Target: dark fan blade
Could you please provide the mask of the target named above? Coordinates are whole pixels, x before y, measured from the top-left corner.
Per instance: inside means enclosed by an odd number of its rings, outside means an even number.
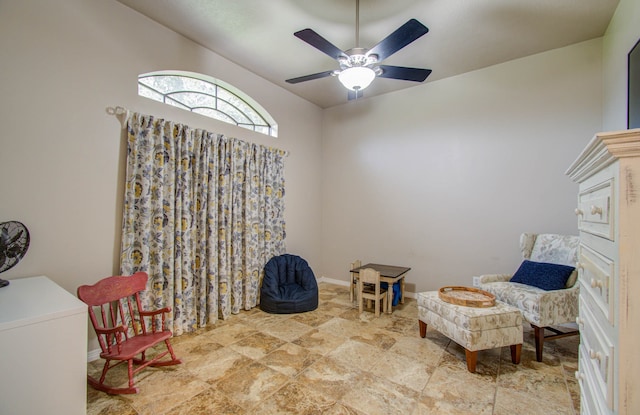
[[[429,29],[421,23],[415,19],[411,19],[380,42],[367,52],[367,55],[374,54],[378,55],[378,61],[381,61],[427,33]]]
[[[352,90],[348,90],[348,100],[356,100],[363,97],[363,91],[361,90],[355,90],[357,91]]]
[[[348,57],[344,52],[328,41],[311,29],[308,28],[294,33],[294,37],[295,36],[321,51],[336,60],[341,57],[348,58]]]
[[[328,70],[330,71],[326,71],[299,77],[290,79],[287,79],[286,82],[293,84],[294,84],[311,80],[322,78],[329,76],[331,76],[333,72],[333,70]]]
[[[432,70],[428,69],[414,68],[383,65],[378,66],[382,69],[382,73],[378,77],[395,79],[419,82],[422,82],[431,74]]]

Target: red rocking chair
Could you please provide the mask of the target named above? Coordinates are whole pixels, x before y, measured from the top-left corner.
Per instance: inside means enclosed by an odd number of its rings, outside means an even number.
[[[142,308],[139,293],[146,289],[148,275],[144,272],[138,272],[130,276],[114,276],[103,279],[93,285],[82,285],[77,290],[78,298],[89,306],[89,315],[99,341],[102,352],[100,356],[105,362],[99,381],[88,375],[88,383],[94,388],[110,394],[131,394],[138,393],[139,389],[134,386],[134,375],[147,366],[164,366],[180,364],[181,360],[176,358],[169,340],[172,336],[172,331],[165,329],[165,313],[170,312],[170,307],[145,312]],[[104,383],[108,370],[124,362],[128,363],[129,388],[113,388]],[[148,349],[164,341],[168,349],[148,360],[145,355]],[[159,360],[170,353],[171,360]]]

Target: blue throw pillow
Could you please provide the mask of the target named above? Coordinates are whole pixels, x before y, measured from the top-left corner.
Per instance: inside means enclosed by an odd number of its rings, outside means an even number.
[[[557,264],[537,262],[525,260],[513,276],[510,281],[524,284],[540,288],[548,291],[562,289],[566,288],[566,283],[569,277],[575,268],[570,266]]]

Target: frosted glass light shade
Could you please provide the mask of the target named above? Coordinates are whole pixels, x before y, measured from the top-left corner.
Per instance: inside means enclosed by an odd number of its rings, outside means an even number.
[[[357,90],[362,90],[369,86],[375,77],[375,72],[371,68],[365,67],[351,67],[341,71],[338,76],[340,82],[348,89],[356,91]]]

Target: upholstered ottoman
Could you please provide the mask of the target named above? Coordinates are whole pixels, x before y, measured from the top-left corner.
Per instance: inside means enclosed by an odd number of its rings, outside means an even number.
[[[475,372],[476,367],[478,350],[482,350],[506,346],[510,346],[512,362],[517,365],[520,361],[520,356],[523,339],[522,316],[520,310],[502,302],[496,301],[496,306],[483,308],[455,305],[444,301],[439,298],[437,291],[417,293],[420,336],[425,338],[428,324],[460,345],[465,348],[467,368],[471,372]]]

